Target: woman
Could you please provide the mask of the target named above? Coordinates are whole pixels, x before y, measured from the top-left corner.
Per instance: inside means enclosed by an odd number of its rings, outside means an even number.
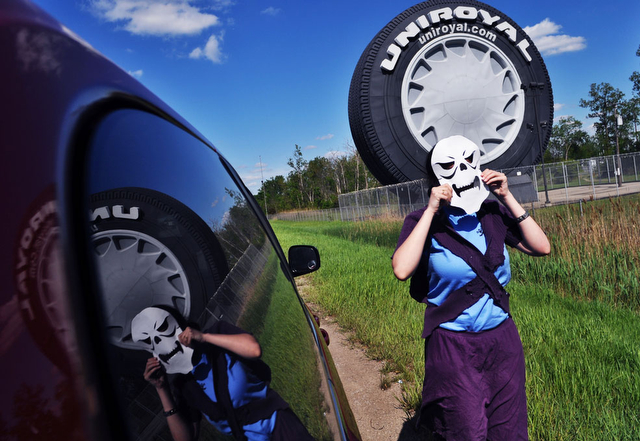
[[[201,416],[207,419],[217,430],[238,440],[253,441],[286,441],[290,440],[313,441],[312,437],[285,400],[270,387],[271,370],[261,359],[262,350],[257,340],[249,333],[227,322],[218,321],[205,332],[186,326],[184,319],[172,309],[165,307],[149,307],[140,312],[132,321],[132,339],[155,356],[148,358],[143,377],[156,388],[172,436],[175,441],[193,441],[199,438]]]
[[[471,141],[460,136],[453,136],[439,142],[430,153],[427,163],[427,174],[432,185],[428,206],[407,215],[392,261],[395,276],[402,281],[411,278],[411,295],[417,300],[427,304],[423,334],[425,341],[425,377],[419,423],[425,426],[436,435],[448,440],[505,440],[528,439],[524,358],[521,341],[509,312],[509,296],[504,288],[510,279],[509,259],[505,243],[531,256],[548,255],[551,246],[543,231],[511,194],[505,174],[490,170],[479,173],[479,148]],[[490,191],[500,201],[483,201]]]

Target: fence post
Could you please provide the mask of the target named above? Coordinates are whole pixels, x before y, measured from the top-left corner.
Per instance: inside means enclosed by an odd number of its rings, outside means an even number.
[[[578,186],[582,185],[581,184],[580,169],[580,162],[577,162],[576,165],[578,180]]]
[[[566,166],[564,162],[562,162],[562,167],[564,183],[565,191],[566,202],[568,203],[569,202],[568,191],[568,184],[567,177]]]
[[[592,184],[593,198],[596,199],[596,192],[594,180],[593,175],[593,169],[591,160],[589,160],[589,167],[591,183]]]

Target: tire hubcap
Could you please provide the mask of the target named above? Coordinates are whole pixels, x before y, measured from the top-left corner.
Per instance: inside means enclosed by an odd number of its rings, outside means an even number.
[[[107,319],[107,328],[113,343],[119,346],[129,348],[138,348],[130,341],[130,324],[133,317],[146,307],[157,305],[165,305],[175,308],[187,318],[190,311],[190,294],[186,275],[179,261],[171,251],[159,241],[144,233],[128,230],[111,230],[94,234],[92,239],[97,258],[99,277],[103,293]]]
[[[454,35],[435,39],[424,46],[412,59],[405,73],[402,86],[401,97],[404,117],[410,131],[416,140],[427,152],[440,140],[453,135],[462,135],[472,140],[480,148],[482,165],[494,160],[505,152],[515,140],[524,119],[524,93],[520,88],[521,81],[515,67],[502,51],[489,41],[471,36]]]

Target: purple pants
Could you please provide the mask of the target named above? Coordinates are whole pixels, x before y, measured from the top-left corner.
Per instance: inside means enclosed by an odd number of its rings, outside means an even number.
[[[496,328],[478,333],[456,332],[438,328],[425,340],[425,374],[422,403],[419,423],[447,440],[473,441],[528,440],[524,356],[520,338],[513,321],[509,318]]]

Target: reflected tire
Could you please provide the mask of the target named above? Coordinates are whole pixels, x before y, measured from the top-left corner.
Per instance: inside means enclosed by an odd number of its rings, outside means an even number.
[[[131,341],[130,324],[134,316],[147,306],[164,305],[174,308],[190,321],[197,321],[228,271],[223,251],[212,231],[203,220],[184,204],[165,194],[142,188],[121,188],[95,194],[90,197],[92,245],[98,268],[99,279],[105,299],[106,317],[108,333],[113,343],[123,348],[138,349]]]
[[[432,0],[409,8],[394,19],[378,33],[364,51],[354,71],[349,92],[349,120],[354,142],[365,164],[382,184],[391,184],[424,178],[427,154],[438,140],[454,135],[463,135],[473,140],[481,148],[483,168],[501,169],[534,164],[539,161],[550,136],[553,117],[553,98],[550,80],[542,58],[531,40],[518,25],[502,13],[487,5],[473,0]],[[454,15],[452,19],[427,28],[408,40],[391,71],[381,69],[382,60],[394,58],[387,51],[399,34],[431,11],[446,8],[454,12],[458,6],[470,11],[484,11],[492,17],[501,17],[494,24],[507,23],[514,31],[511,35],[524,45],[531,61],[526,60],[522,50],[503,32]],[[542,130],[542,149],[539,145],[536,120],[547,124]],[[437,29],[443,31],[428,38],[427,31]],[[454,26],[461,25],[459,31],[445,32]],[[540,85],[535,91],[529,88],[532,83]],[[537,119],[533,95],[537,95]]]

